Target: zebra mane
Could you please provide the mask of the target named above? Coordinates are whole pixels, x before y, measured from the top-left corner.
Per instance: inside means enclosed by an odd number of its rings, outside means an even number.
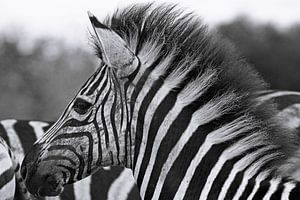
[[[249,120],[246,124],[252,126],[252,129],[246,133],[254,135],[247,145],[259,146],[255,143],[260,139],[265,141],[265,144],[275,145],[277,153],[282,153],[277,159],[277,163],[281,163],[289,157],[293,156],[297,150],[298,140],[295,134],[291,133],[273,118],[277,106],[269,102],[257,106],[258,91],[266,90],[268,86],[258,74],[236,51],[230,43],[215,33],[210,33],[205,25],[203,25],[200,19],[192,13],[185,14],[182,10],[178,9],[173,5],[163,5],[155,6],[152,4],[145,5],[133,5],[122,10],[118,10],[110,17],[106,18],[104,24],[120,35],[123,40],[127,42],[132,51],[139,57],[149,59],[149,64],[157,59],[160,63],[155,67],[161,67],[163,72],[161,78],[166,80],[169,85],[175,84],[177,86],[170,86],[174,92],[179,91],[186,91],[186,95],[181,98],[186,99],[192,99],[192,104],[198,108],[203,106],[203,102],[215,101],[218,108],[221,112],[217,126],[221,126],[242,116],[247,116]],[[97,42],[95,42],[97,55],[101,58],[101,51],[97,46]],[[202,78],[206,76],[211,78],[207,79]],[[176,80],[169,78],[174,76]],[[261,134],[254,134],[255,131]],[[200,79],[207,81],[204,83]]]

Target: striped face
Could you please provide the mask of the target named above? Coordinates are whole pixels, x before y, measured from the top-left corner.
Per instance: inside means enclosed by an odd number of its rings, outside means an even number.
[[[77,181],[89,175],[101,166],[116,165],[127,163],[128,149],[128,145],[125,145],[125,131],[127,123],[126,118],[127,108],[126,103],[127,99],[124,93],[125,76],[131,71],[138,66],[138,59],[131,51],[123,40],[115,32],[103,25],[93,16],[89,14],[95,32],[96,46],[101,58],[101,62],[97,71],[90,77],[71,102],[58,120],[45,134],[40,140],[36,142],[32,150],[25,158],[22,165],[22,175],[30,192],[38,196],[52,196],[57,195],[62,192],[63,185]]]

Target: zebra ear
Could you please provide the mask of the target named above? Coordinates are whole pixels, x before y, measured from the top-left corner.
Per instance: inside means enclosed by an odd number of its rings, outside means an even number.
[[[115,32],[108,27],[98,21],[98,20],[92,13],[88,12],[89,17],[95,32],[96,39],[97,44],[96,44],[100,49],[103,61],[109,66],[116,68],[123,68],[121,67],[132,65],[136,59],[136,57],[132,51],[129,48],[124,40]]]

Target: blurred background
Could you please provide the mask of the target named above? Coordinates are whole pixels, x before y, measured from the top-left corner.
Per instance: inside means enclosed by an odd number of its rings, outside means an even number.
[[[91,11],[101,19],[110,14],[117,8],[135,2],[148,2],[146,1],[131,1],[111,0],[105,2],[98,0],[75,1],[67,0],[38,1],[34,0],[19,1],[15,0],[0,0],[0,119],[12,118],[23,119],[56,120],[68,102],[83,83],[94,71],[98,62],[89,43],[89,36],[88,31],[91,27],[86,13],[87,9]],[[241,53],[263,76],[273,89],[300,90],[300,1],[296,0],[201,0],[173,1],[165,1],[166,2],[178,3],[182,7],[199,14],[205,23],[209,24],[210,29],[216,30],[232,41]]]

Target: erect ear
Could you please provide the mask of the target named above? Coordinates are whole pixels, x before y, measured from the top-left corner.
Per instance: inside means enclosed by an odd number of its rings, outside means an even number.
[[[97,44],[100,48],[103,60],[107,65],[116,68],[120,68],[134,64],[137,59],[133,52],[131,51],[124,40],[115,32],[108,27],[98,21],[96,17],[91,13],[88,10],[88,14],[91,22],[94,29],[96,38],[98,43]]]

